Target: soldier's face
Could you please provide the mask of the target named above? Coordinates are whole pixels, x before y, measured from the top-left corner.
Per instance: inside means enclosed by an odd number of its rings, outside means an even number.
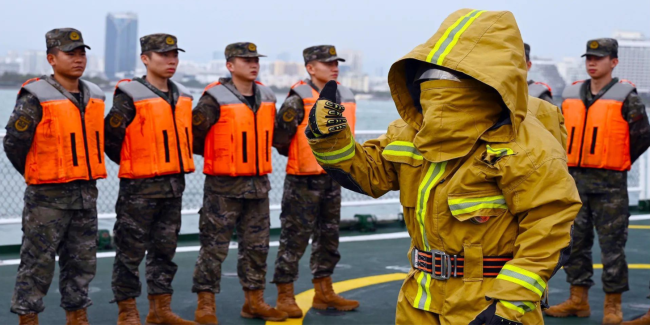
[[[235,57],[234,59],[227,63],[227,67],[233,76],[237,78],[249,81],[255,81],[258,76],[259,72],[259,57]]]
[[[178,65],[179,61],[178,54],[177,50],[170,51],[159,53],[155,52],[151,52],[150,56],[146,55],[142,55],[141,58],[144,64],[146,65],[148,74],[154,74],[163,78],[170,78],[174,75]]]
[[[47,58],[55,73],[71,78],[80,78],[83,74],[85,70],[87,62],[85,48],[80,47],[68,52],[58,51],[54,54],[48,54]]]
[[[618,63],[618,58],[612,58],[609,56],[604,57],[600,57],[592,55],[586,55],[586,69],[590,77],[594,79],[598,79],[611,74],[614,69]]]
[[[338,61],[324,62],[317,61],[313,61],[307,64],[307,71],[313,78],[318,80],[324,83],[331,80],[337,80],[339,73]]]

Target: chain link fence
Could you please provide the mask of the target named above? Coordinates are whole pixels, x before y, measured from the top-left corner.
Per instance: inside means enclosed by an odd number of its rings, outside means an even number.
[[[2,186],[0,186],[0,204],[3,208],[0,212],[0,223],[20,223],[22,214],[25,185],[24,178],[13,168],[3,151],[0,155],[0,175],[2,175]],[[115,216],[115,205],[119,189],[119,181],[117,177],[119,166],[107,159],[107,168],[108,178],[97,181],[99,192],[97,207],[100,218],[111,218]],[[184,213],[196,213],[202,205],[203,199],[203,187],[205,177],[202,173],[203,167],[203,156],[194,155],[196,172],[186,175],[186,186],[183,198],[183,207]],[[279,209],[282,197],[287,159],[273,150],[273,173],[269,177],[272,187],[270,194],[271,209]],[[344,205],[382,204],[398,202],[399,192],[391,192],[376,200],[364,195],[343,189],[342,200]],[[360,142],[375,138],[384,133],[383,131],[359,131],[355,136],[356,140]]]
[[[0,203],[3,208],[0,211],[0,224],[13,223],[20,223],[23,206],[23,197],[25,186],[24,178],[16,171],[3,153],[0,156],[0,173],[3,179],[0,188]],[[100,218],[111,218],[115,216],[115,205],[119,188],[119,181],[117,177],[119,166],[107,159],[108,179],[98,180],[99,196],[97,207]],[[186,187],[183,197],[183,207],[184,213],[196,213],[202,207],[204,176],[201,172],[203,168],[203,157],[195,155],[196,172],[186,175]],[[638,205],[638,201],[647,199],[646,190],[649,164],[646,152],[633,166],[628,175],[628,187],[630,198],[630,205]],[[282,196],[287,158],[273,150],[273,166],[274,172],[269,176],[272,187],[270,194],[271,209],[279,209]],[[359,206],[373,204],[381,204],[398,203],[399,197],[399,192],[390,192],[376,200],[364,195],[343,189],[342,200],[344,206]],[[373,139],[384,133],[383,131],[358,131],[354,138],[361,143]]]

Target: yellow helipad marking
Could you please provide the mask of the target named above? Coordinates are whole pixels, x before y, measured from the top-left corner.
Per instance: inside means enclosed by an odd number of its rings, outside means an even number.
[[[650,264],[628,264],[628,268],[631,269],[650,269]],[[604,265],[600,264],[594,264],[594,266],[592,266],[596,269],[602,269]]]
[[[333,288],[335,292],[340,293],[364,287],[388,282],[399,281],[403,281],[407,275],[406,273],[393,273],[391,274],[387,274],[354,279],[333,283]],[[303,324],[304,317],[311,308],[314,295],[314,289],[311,289],[296,295],[296,302],[303,312],[303,317],[299,319],[297,318],[290,318],[283,322],[277,322],[267,321],[265,325],[298,325]]]
[[[628,229],[650,229],[650,226],[648,225],[629,225]]]

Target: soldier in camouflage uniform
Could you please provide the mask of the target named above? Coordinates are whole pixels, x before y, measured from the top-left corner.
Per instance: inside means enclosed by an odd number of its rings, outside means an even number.
[[[596,228],[600,243],[603,267],[602,282],[606,294],[604,324],[619,324],[622,318],[620,306],[621,293],[629,290],[628,281],[628,270],[624,250],[626,244],[629,213],[628,209],[627,174],[625,164],[618,171],[613,168],[587,168],[583,166],[592,154],[599,154],[596,138],[602,134],[608,134],[606,129],[596,133],[596,126],[591,131],[590,123],[599,117],[590,115],[586,122],[580,121],[576,123],[571,121],[572,112],[566,112],[580,102],[588,110],[599,111],[601,103],[600,99],[622,103],[620,110],[621,123],[626,123],[629,128],[629,164],[634,163],[650,146],[650,127],[645,107],[632,84],[610,76],[617,63],[618,42],[614,39],[605,38],[588,41],[587,45],[586,60],[587,70],[592,79],[575,83],[564,91],[563,110],[569,135],[568,151],[570,172],[576,181],[583,205],[575,220],[572,251],[568,262],[564,267],[567,274],[567,280],[571,285],[571,299],[546,311],[547,315],[564,317],[572,315],[587,317],[591,311],[588,302],[588,288],[594,285],[592,278],[593,273],[592,249],[594,238],[593,229]],[[575,131],[579,126],[586,129],[584,139]],[[609,137],[616,136],[614,132],[610,130]],[[601,129],[612,125],[600,125]],[[588,148],[583,151],[576,148]],[[614,151],[620,148],[609,148]],[[609,115],[606,120],[611,121]]]
[[[528,80],[529,91],[529,95],[536,97],[549,102],[553,105],[552,90],[548,84],[541,82],[536,82],[533,80]],[[524,42],[526,62],[528,71],[532,68],[532,62],[530,59],[530,45]]]
[[[338,61],[345,61],[338,56],[334,47],[329,45],[321,45],[307,48],[302,52],[310,78],[295,85],[284,102],[276,118],[276,132],[274,136],[273,144],[281,155],[289,156],[289,160],[282,201],[280,246],[277,257],[273,282],[278,285],[278,309],[285,311],[293,318],[302,318],[302,312],[295,302],[293,284],[298,278],[299,261],[303,255],[311,237],[313,236],[310,264],[314,283],[319,294],[321,284],[331,292],[331,276],[340,258],[338,249],[341,200],[341,187],[319,167],[309,148],[306,159],[304,155],[298,153],[301,139],[307,142],[304,133],[307,120],[306,114],[317,97],[317,94],[327,81],[336,80],[338,76]],[[342,310],[350,310],[358,307],[358,302],[344,299],[332,293],[331,306]],[[342,99],[340,91],[337,95],[338,102],[350,101],[354,99]],[[347,113],[351,112],[353,104],[345,104]],[[349,121],[350,125],[354,126],[354,121]]]
[[[98,193],[95,178],[105,178],[105,166],[93,160],[96,173],[104,171],[102,176],[76,180],[60,175],[58,180],[45,180],[48,161],[39,161],[37,156],[48,150],[52,152],[58,150],[47,143],[47,136],[43,136],[43,129],[52,124],[67,129],[58,118],[74,119],[75,114],[66,112],[63,116],[57,116],[43,98],[53,93],[66,105],[65,109],[77,109],[83,115],[90,106],[101,111],[98,121],[100,126],[104,108],[103,93],[96,85],[79,79],[86,66],[85,48],[91,49],[84,43],[80,31],[70,28],[50,30],[46,35],[48,59],[54,70],[55,74],[26,82],[19,93],[15,108],[7,124],[4,140],[5,153],[17,171],[25,177],[28,184],[25,192],[22,229],[24,233],[20,254],[21,258],[11,305],[11,311],[20,315],[20,324],[38,324],[38,314],[44,310],[42,298],[47,294],[55,270],[55,255],[59,254],[61,306],[66,310],[67,324],[87,324],[86,309],[92,302],[88,295],[88,288],[95,275],[97,242],[97,214],[96,205]],[[76,164],[86,172],[89,165],[84,159],[81,163]],[[70,157],[57,157],[53,154],[46,158],[53,160],[66,159]],[[71,166],[64,174],[77,169]],[[83,157],[89,153],[76,152]],[[46,121],[43,116],[48,106]],[[88,113],[86,123],[92,119]],[[91,100],[97,105],[88,105]],[[49,94],[42,91],[49,90]]]
[[[270,89],[255,81],[259,71],[259,57],[265,56],[258,53],[256,45],[247,41],[228,45],[225,50],[225,56],[232,78],[222,78],[217,82],[208,85],[193,112],[194,153],[205,157],[204,164],[205,181],[203,206],[200,212],[200,234],[201,248],[195,267],[192,291],[198,294],[198,305],[194,319],[201,324],[217,324],[215,294],[220,292],[221,266],[227,255],[234,228],[239,242],[237,272],[246,297],[246,302],[241,313],[242,317],[279,321],[286,319],[287,315],[274,309],[263,301],[270,233],[270,210],[268,194],[271,188],[267,175],[270,171],[271,139],[275,114],[275,96]],[[254,126],[255,130],[245,128]]]
[[[126,173],[125,169],[138,163],[135,159],[131,160],[131,156],[148,154],[141,151],[126,152],[134,143],[128,140],[129,132],[140,132],[133,129],[148,121],[139,117],[135,98],[139,97],[132,87],[154,100],[158,100],[156,108],[179,120],[178,114],[187,114],[188,124],[191,124],[191,97],[181,85],[170,80],[178,63],[178,51],[184,51],[178,47],[176,37],[166,34],[152,34],[140,38],[142,51],[141,58],[147,67],[147,75],[128,82],[121,82],[116,89],[112,108],[105,119],[105,150],[108,157],[120,166],[120,186],[116,208],[117,220],[114,227],[116,254],[113,268],[112,289],[120,310],[118,324],[139,324],[140,320],[134,299],[141,294],[139,267],[147,252],[146,275],[150,309],[146,323],[155,324],[195,324],[179,317],[169,310],[173,290],[171,284],[178,267],[173,261],[181,224],[181,213],[182,195],[185,188],[185,173],[193,171],[193,163],[189,152],[182,154],[181,148],[190,144],[179,145],[180,171],[144,177],[135,173]],[[139,140],[144,145],[158,142],[156,138]],[[185,138],[185,132],[176,130],[178,142]],[[140,164],[149,160],[141,159]],[[131,123],[138,117],[137,123]]]

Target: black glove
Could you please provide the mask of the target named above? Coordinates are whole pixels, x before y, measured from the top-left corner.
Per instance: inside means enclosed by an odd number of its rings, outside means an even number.
[[[497,301],[494,301],[494,303],[484,310],[478,315],[477,315],[475,319],[468,324],[471,325],[524,325],[518,322],[509,320],[501,317],[495,314],[496,311]]]
[[[312,108],[309,115],[309,127],[305,132],[308,138],[318,138],[325,137],[343,130],[347,127],[347,119],[342,115],[345,108],[341,105],[336,103],[337,84],[336,81],[329,81],[323,88],[317,101]]]

